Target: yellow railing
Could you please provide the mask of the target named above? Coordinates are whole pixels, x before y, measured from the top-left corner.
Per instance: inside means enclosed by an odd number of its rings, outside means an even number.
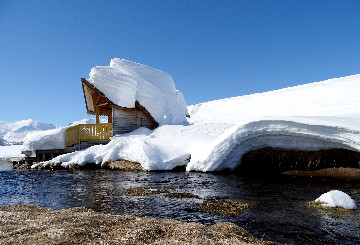
[[[82,141],[102,141],[109,140],[113,133],[112,124],[113,123],[102,123],[100,124],[79,124],[72,127],[66,129],[66,139],[65,148],[66,148]]]

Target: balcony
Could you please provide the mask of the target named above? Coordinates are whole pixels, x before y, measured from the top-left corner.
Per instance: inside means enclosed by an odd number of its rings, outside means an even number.
[[[80,124],[70,127],[66,129],[66,136],[65,149],[68,153],[68,147],[71,147],[77,144],[81,145],[81,142],[92,142],[96,144],[99,143],[104,143],[108,142],[113,135],[113,128],[112,123],[100,123],[96,124]]]

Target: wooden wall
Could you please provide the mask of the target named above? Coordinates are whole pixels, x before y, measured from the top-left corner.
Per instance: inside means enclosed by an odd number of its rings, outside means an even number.
[[[127,109],[129,108],[123,108],[113,107],[112,113],[113,115],[113,135],[127,133],[141,127],[146,127],[150,129],[152,129],[156,128],[156,125],[147,118],[143,112],[135,108]]]

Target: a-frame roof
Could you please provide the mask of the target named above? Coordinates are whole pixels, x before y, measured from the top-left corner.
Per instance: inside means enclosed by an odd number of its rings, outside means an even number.
[[[96,115],[95,107],[98,106],[99,108],[99,114],[105,116],[111,116],[112,114],[112,107],[124,108],[119,106],[114,103],[109,99],[99,90],[90,83],[84,78],[81,78],[84,96],[87,112],[87,113],[92,115]],[[140,111],[153,123],[155,127],[158,127],[159,125],[149,112],[137,101],[135,101],[135,105],[134,108],[125,108],[127,109],[135,109]]]

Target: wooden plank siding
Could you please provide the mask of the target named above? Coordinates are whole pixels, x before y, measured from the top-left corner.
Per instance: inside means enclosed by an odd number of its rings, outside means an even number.
[[[141,127],[145,127],[150,129],[154,129],[158,126],[153,121],[149,120],[148,116],[142,111],[136,108],[131,108],[113,107],[113,135],[127,133]]]

